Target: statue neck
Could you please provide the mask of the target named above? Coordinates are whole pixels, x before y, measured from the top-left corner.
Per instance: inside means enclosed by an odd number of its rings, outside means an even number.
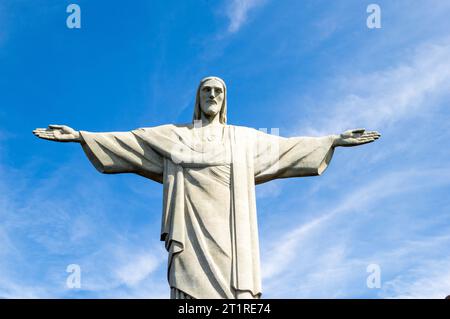
[[[202,126],[202,127],[219,126],[223,124],[221,123],[220,122],[220,112],[218,113],[213,117],[208,117],[202,112],[201,116]]]

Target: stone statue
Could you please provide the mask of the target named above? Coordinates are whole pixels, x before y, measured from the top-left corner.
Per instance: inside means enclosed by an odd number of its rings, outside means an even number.
[[[296,137],[286,138],[269,134],[251,128],[227,125],[227,89],[223,80],[217,77],[202,78],[197,90],[193,122],[181,125],[165,125],[124,132],[95,133],[75,130],[65,125],[51,125],[47,128],[34,129],[33,133],[40,138],[60,142],[79,142],[87,156],[97,170],[105,174],[134,173],[163,184],[163,204],[161,237],[169,254],[167,275],[171,291],[171,298],[181,299],[196,298],[260,298],[261,292],[259,249],[255,193],[255,185],[280,178],[311,176],[320,175],[327,167],[337,146],[356,146],[372,142],[380,137],[379,132],[360,129],[349,130],[339,135],[319,137]]]

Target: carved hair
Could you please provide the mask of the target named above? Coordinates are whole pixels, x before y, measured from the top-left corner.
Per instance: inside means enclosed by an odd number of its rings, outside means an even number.
[[[201,112],[202,112],[200,104],[200,90],[204,83],[210,80],[216,80],[222,84],[223,88],[224,97],[219,115],[219,122],[222,124],[226,124],[227,118],[227,101],[226,86],[224,81],[220,78],[212,76],[208,77],[206,77],[201,80],[197,90],[196,97],[196,99],[194,109],[193,122],[199,120],[201,120]]]

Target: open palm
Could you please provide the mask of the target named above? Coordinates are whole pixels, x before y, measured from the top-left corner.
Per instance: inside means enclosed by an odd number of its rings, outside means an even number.
[[[48,128],[38,128],[33,130],[33,134],[38,137],[43,139],[61,142],[80,142],[80,134],[76,131],[70,127],[65,125],[49,125]]]
[[[341,146],[348,147],[360,145],[370,143],[378,139],[382,135],[376,131],[367,131],[362,128],[359,129],[348,130],[339,135],[335,142],[335,146]]]

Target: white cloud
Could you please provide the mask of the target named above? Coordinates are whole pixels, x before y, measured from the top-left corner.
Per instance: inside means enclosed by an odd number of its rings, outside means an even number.
[[[279,181],[275,180],[270,183],[265,183],[257,186],[256,189],[256,195],[258,199],[271,198],[278,197],[276,196],[280,195],[283,189],[282,183]]]
[[[0,164],[0,220],[0,298],[51,298],[68,296],[75,297],[88,293],[90,297],[162,297],[164,291],[169,292],[164,276],[154,277],[156,271],[160,271],[163,263],[166,259],[163,245],[158,245],[158,226],[156,232],[149,231],[150,227],[137,227],[125,238],[122,231],[116,228],[121,222],[115,223],[108,216],[114,207],[120,211],[120,205],[112,204],[113,196],[110,192],[107,181],[103,184],[101,175],[95,182],[88,176],[95,171],[86,174],[76,173],[77,183],[70,183],[72,167],[77,163],[70,162],[57,169],[47,178],[37,179],[30,185],[30,174],[26,169],[16,171]],[[81,290],[70,290],[65,286],[67,265],[72,263],[79,264],[82,272]],[[161,288],[155,291],[147,288],[149,282]],[[123,203],[126,207],[131,208],[130,203]],[[156,245],[150,244],[152,239]]]
[[[162,264],[162,260],[154,255],[148,252],[143,252],[133,256],[127,256],[123,259],[127,261],[118,267],[116,274],[121,281],[122,282],[129,286],[135,286],[147,277],[158,268]]]
[[[441,260],[425,261],[415,268],[408,270],[385,283],[382,291],[380,295],[385,298],[416,299],[443,299],[450,294],[450,259],[445,260]]]
[[[351,247],[353,242],[358,242],[354,234],[341,235],[336,225],[346,224],[359,218],[363,212],[383,209],[378,207],[385,201],[403,194],[421,192],[427,189],[437,189],[450,183],[450,168],[443,168],[418,172],[410,170],[394,173],[387,173],[366,186],[356,185],[347,189],[349,195],[342,198],[339,202],[331,201],[311,220],[287,231],[285,235],[270,244],[262,254],[262,270],[265,289],[272,292],[272,296],[285,296],[290,294],[297,297],[345,297],[352,296],[350,286],[346,292],[341,291],[345,286],[355,280],[355,276],[360,276],[363,283],[366,265],[371,262],[367,256],[357,256],[349,257],[346,253],[346,247]],[[384,265],[389,265],[393,259],[404,267],[411,267],[418,257],[412,258],[418,251],[425,252],[437,249],[449,239],[432,236],[424,239],[421,245],[409,243],[398,244],[392,253],[392,247],[385,247],[386,251],[382,254],[376,254],[372,258]],[[386,229],[386,235],[393,234]],[[359,275],[354,274],[359,269]],[[329,234],[330,229],[333,233]]]
[[[266,0],[230,0],[227,5],[226,9],[226,14],[229,19],[229,23],[228,30],[231,33],[237,32],[241,27],[247,20],[249,11],[265,3]]]
[[[448,261],[445,257],[449,240],[433,230],[450,226],[445,220],[435,221],[437,228],[428,227],[412,216],[399,228],[386,225],[385,236],[414,238],[417,234],[399,235],[405,228],[425,227],[429,233],[415,243],[399,242],[383,247],[376,243],[373,252],[361,252],[351,255],[345,249],[357,244],[362,234],[342,231],[332,225],[346,225],[348,220],[356,228],[366,224],[367,219],[361,218],[361,212],[376,211],[382,215],[386,209],[385,201],[389,200],[406,210],[415,211],[403,201],[409,197],[420,197],[422,192],[432,189],[437,191],[449,185],[450,171],[447,166],[440,169],[425,169],[445,164],[435,160],[441,158],[445,148],[433,147],[433,143],[444,144],[449,132],[433,131],[444,119],[435,115],[448,116],[439,109],[445,108],[450,94],[450,38],[435,38],[431,41],[426,40],[390,66],[383,69],[365,74],[357,73],[350,67],[345,69],[346,74],[336,74],[334,79],[321,85],[323,94],[308,105],[302,105],[302,110],[312,110],[290,135],[304,135],[321,136],[351,128],[364,127],[381,131],[383,147],[371,150],[376,154],[359,153],[358,158],[347,157],[336,175],[351,174],[354,167],[365,161],[378,161],[386,173],[368,182],[367,186],[347,185],[348,196],[342,198],[339,202],[326,200],[327,204],[317,213],[301,212],[316,217],[293,228],[269,245],[269,249],[262,252],[262,265],[264,290],[271,292],[271,297],[317,297],[321,298],[366,296],[371,294],[365,288],[365,267],[372,262],[381,263],[384,283],[381,292],[372,292],[371,296],[389,298],[443,298],[450,293]],[[427,152],[427,161],[418,163],[413,158],[426,155],[417,152]],[[386,221],[374,218],[371,222],[381,226]],[[436,217],[437,211],[430,214],[429,221]],[[400,215],[409,211],[396,211]],[[365,55],[363,51],[354,56]],[[431,201],[422,205],[433,205]],[[301,97],[306,101],[313,99]]]
[[[450,39],[446,38],[434,43],[428,43],[420,45],[411,57],[406,57],[395,66],[367,74],[355,74],[347,76],[341,75],[327,85],[334,88],[335,92],[325,100],[321,100],[317,103],[324,106],[319,107],[321,113],[326,115],[323,119],[314,123],[314,127],[302,128],[310,135],[321,135],[356,127],[375,128],[379,129],[393,126],[400,121],[427,113],[432,112],[441,99],[450,95],[450,89]]]

